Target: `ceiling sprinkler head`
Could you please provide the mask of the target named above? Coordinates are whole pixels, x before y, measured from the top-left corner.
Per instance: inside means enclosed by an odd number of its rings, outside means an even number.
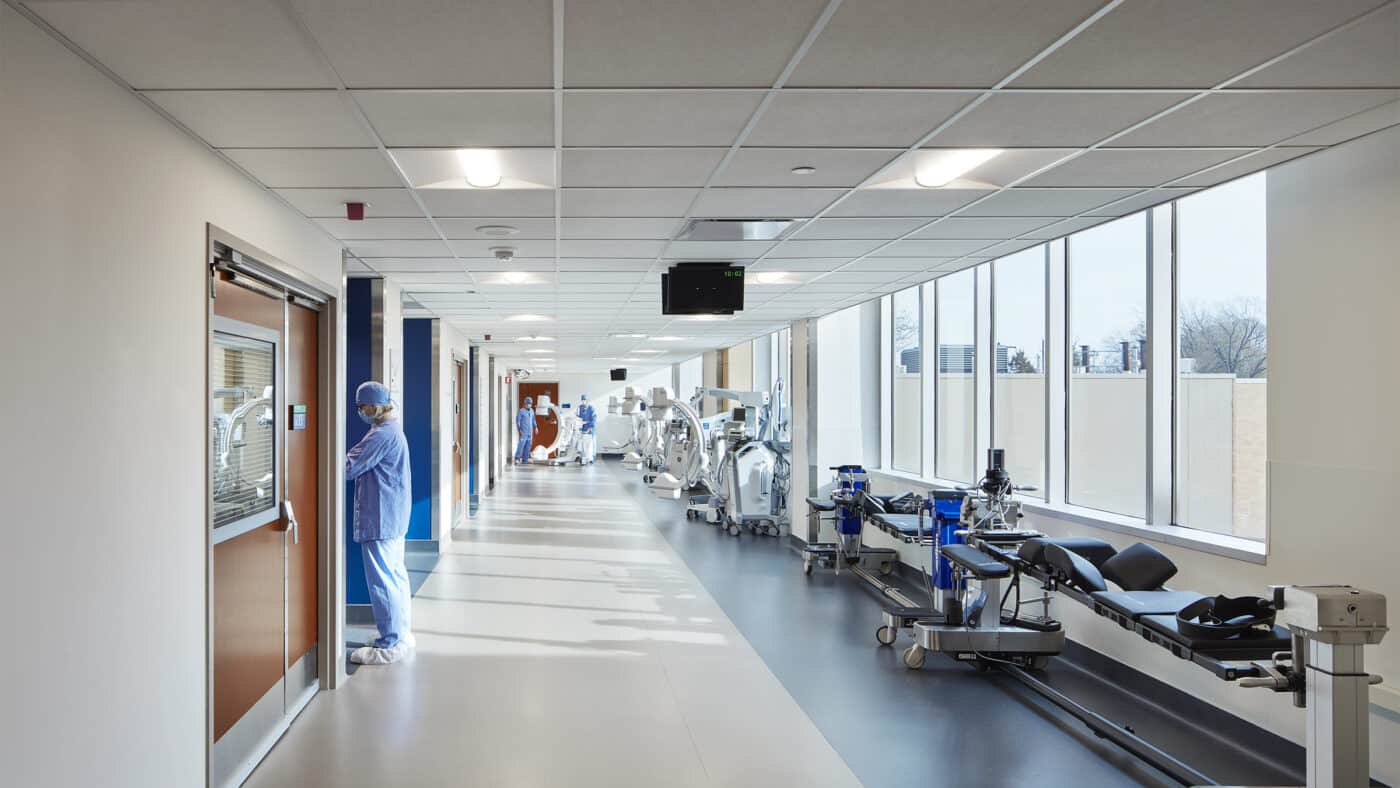
[[[514,258],[516,250],[515,247],[503,246],[498,246],[494,247],[490,247],[490,250],[498,261],[510,263]]]

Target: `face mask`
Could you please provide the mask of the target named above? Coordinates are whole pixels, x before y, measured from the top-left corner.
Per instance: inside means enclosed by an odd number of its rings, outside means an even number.
[[[358,415],[361,421],[368,425],[372,426],[375,422],[374,418],[360,411],[357,411],[357,415]]]

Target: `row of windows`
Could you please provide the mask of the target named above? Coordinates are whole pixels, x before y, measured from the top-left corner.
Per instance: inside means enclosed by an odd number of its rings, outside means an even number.
[[[889,461],[894,470],[970,484],[981,470],[979,443],[1003,448],[1014,480],[1036,485],[1051,501],[1152,521],[1168,510],[1173,524],[1262,540],[1265,528],[1265,422],[1267,385],[1265,174],[1259,174],[892,294],[882,302],[889,347]],[[1154,359],[1154,346],[1170,350]],[[1168,476],[1170,486],[1149,482]]]

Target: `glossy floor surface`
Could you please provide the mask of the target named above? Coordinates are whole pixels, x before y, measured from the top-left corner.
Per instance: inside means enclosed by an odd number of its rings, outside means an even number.
[[[509,469],[426,578],[412,605],[417,654],[397,665],[360,668],[343,689],[318,695],[246,783],[251,786],[608,786],[799,786],[813,788],[861,785],[849,768],[613,473],[599,467]]]

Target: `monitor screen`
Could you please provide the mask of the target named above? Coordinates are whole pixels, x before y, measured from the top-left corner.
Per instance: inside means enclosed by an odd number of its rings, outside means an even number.
[[[744,267],[721,263],[684,263],[673,266],[662,277],[662,313],[680,315],[709,314],[731,314],[744,308]]]

